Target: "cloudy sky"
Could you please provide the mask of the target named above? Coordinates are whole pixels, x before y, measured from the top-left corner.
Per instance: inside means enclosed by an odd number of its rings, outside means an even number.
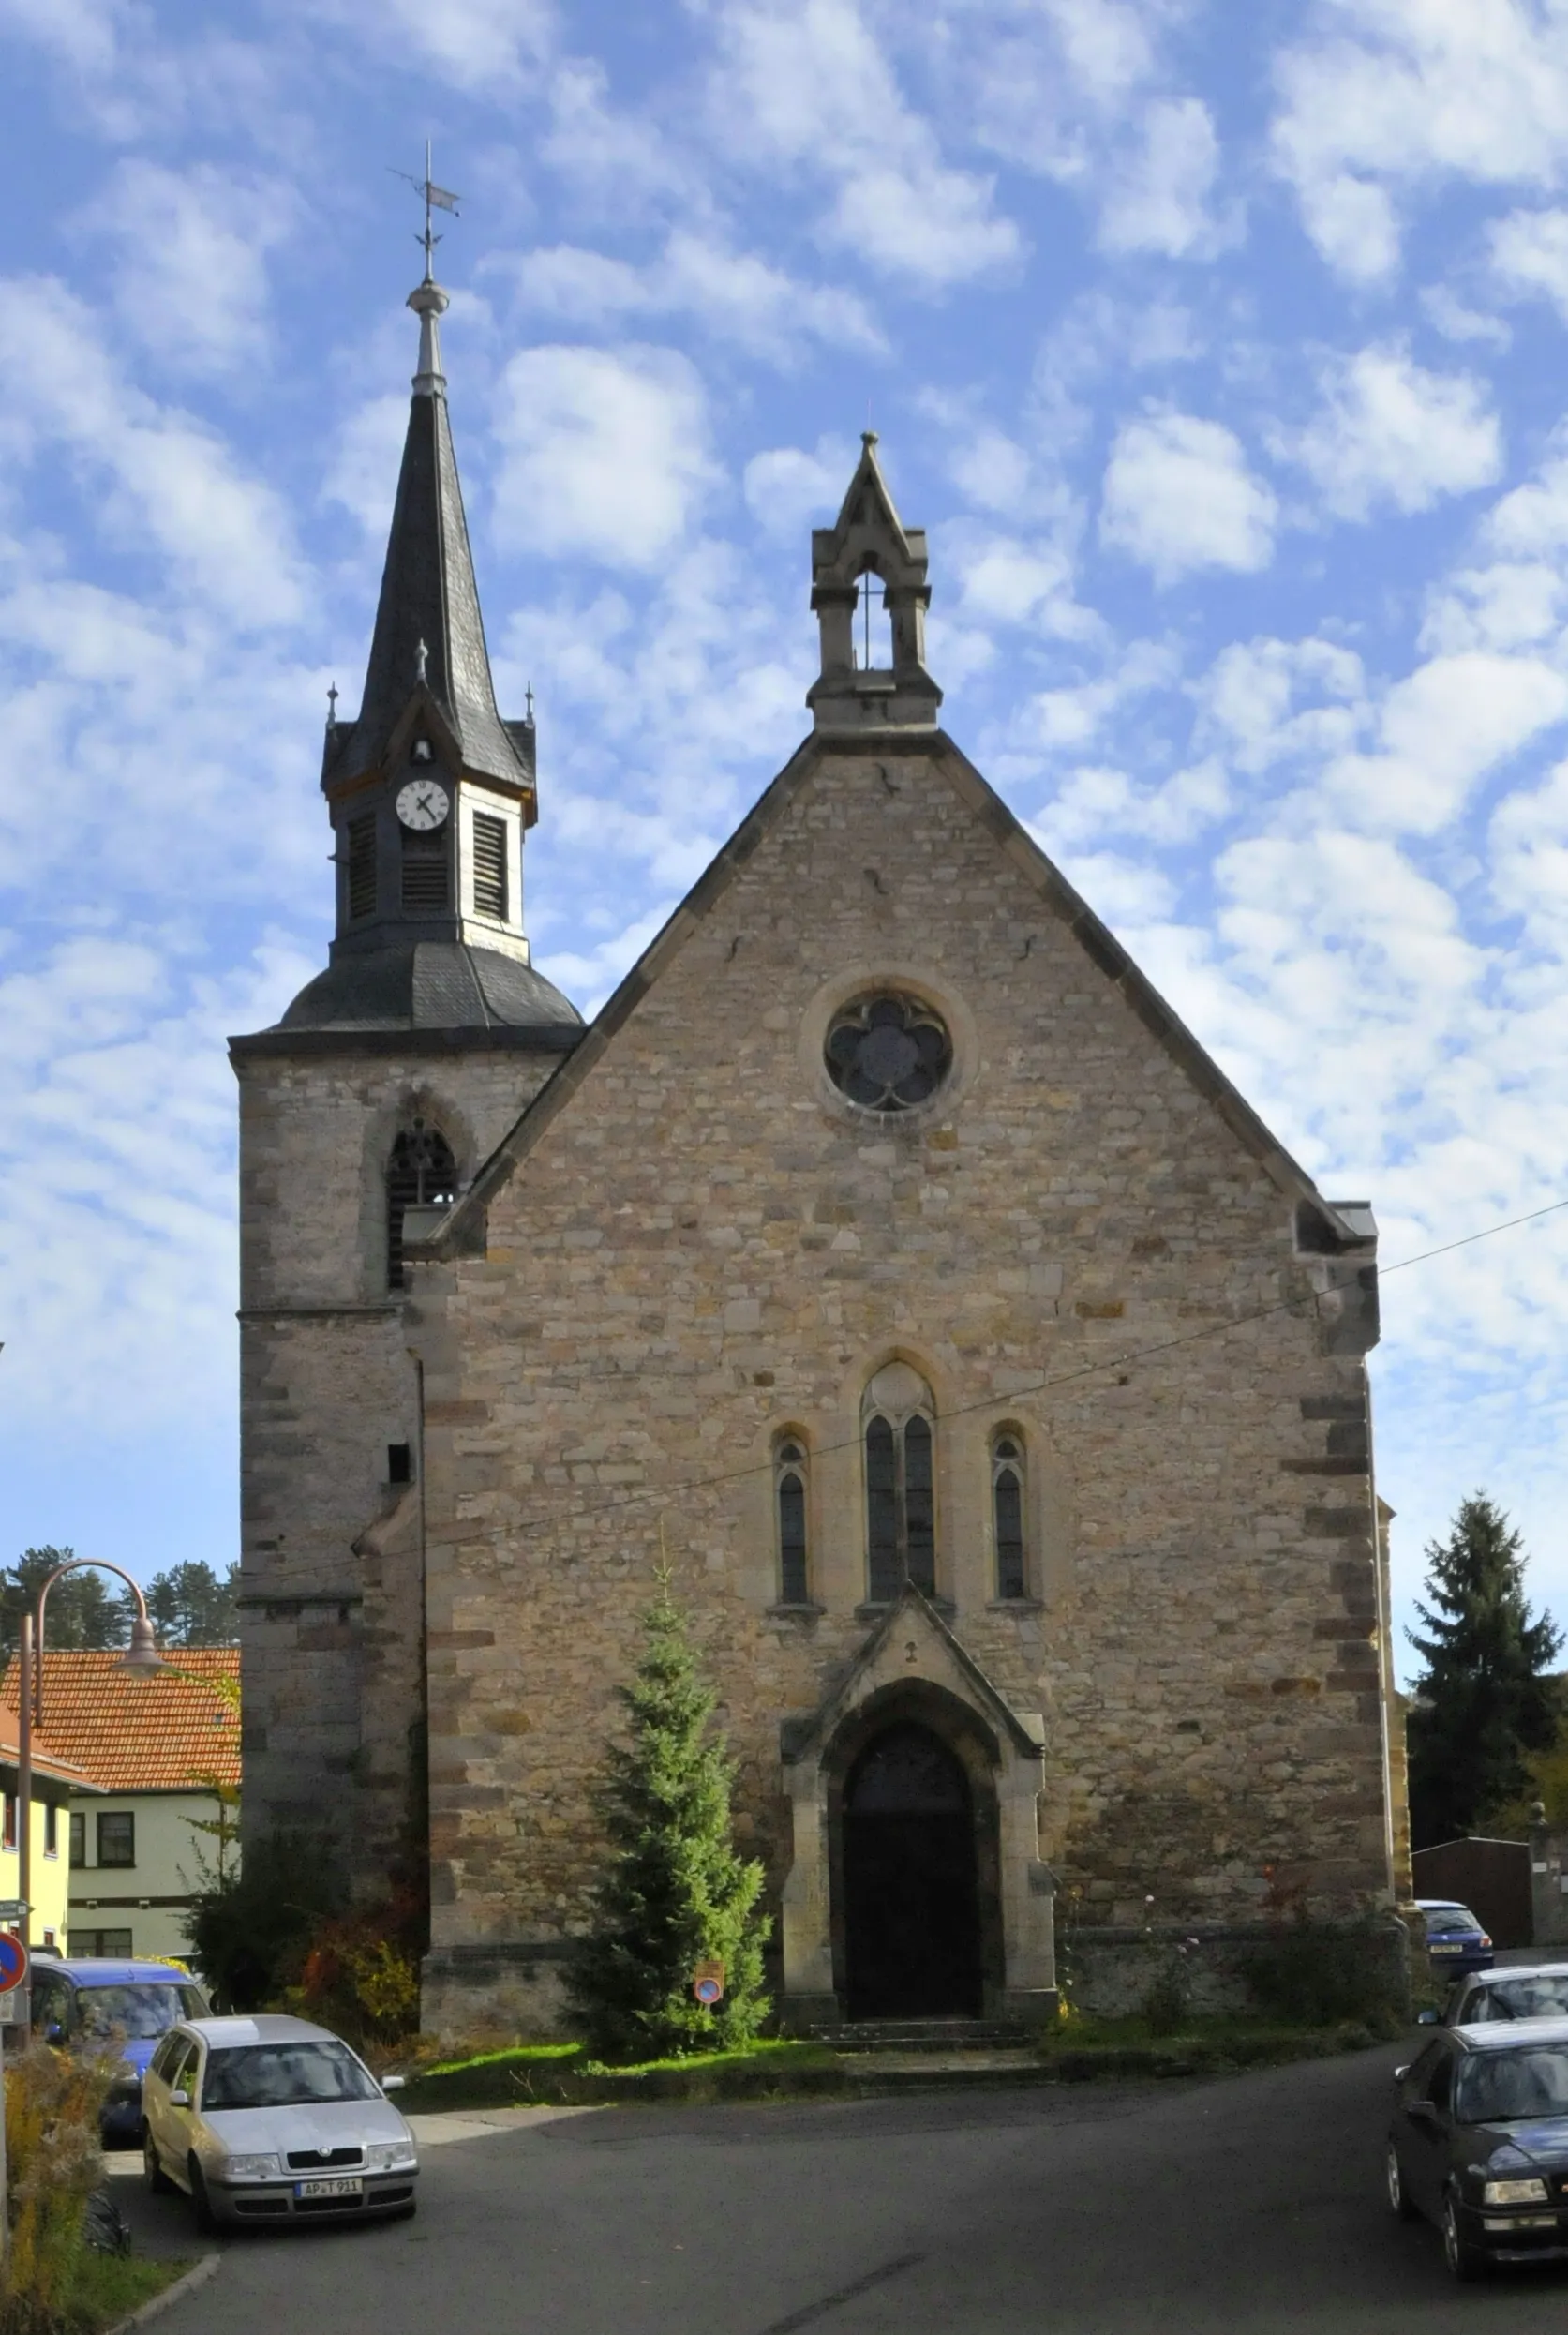
[[[932,655],[948,726],[1328,1191],[1375,1202],[1389,1264],[1568,1194],[1568,14],[1548,0],[0,0],[10,120],[0,326],[0,635],[9,744],[0,804],[0,1045],[5,1062],[0,1398],[5,1544],[63,1540],[141,1569],[235,1551],[233,1099],[223,1038],[268,1023],[325,955],[330,870],[316,771],[328,681],[356,703],[412,365],[415,201],[389,166],[418,172],[425,136],[464,203],[441,252],[454,416],[504,711],[538,693],[544,815],[530,847],[530,927],[539,962],[587,1009],[599,1002],[800,735],[813,664],[806,530],[832,515],[869,418],[905,516],[933,538]],[[1480,1484],[1526,1529],[1536,1591],[1568,1622],[1568,1213],[1389,1278],[1377,1376],[1381,1469],[1408,1600],[1427,1535]]]

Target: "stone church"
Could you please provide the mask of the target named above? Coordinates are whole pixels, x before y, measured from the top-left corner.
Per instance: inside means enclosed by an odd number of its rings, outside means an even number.
[[[454,450],[438,331],[447,295],[428,277],[411,297],[422,336],[390,540],[359,712],[327,724],[321,781],[335,838],[336,930],[328,965],[270,1029],[231,1041],[241,1110],[246,1827],[321,1835],[368,1899],[400,1856],[429,1857],[428,2027],[549,2026],[597,1859],[592,1794],[663,1549],[691,1614],[738,1766],[738,1834],[765,1863],[786,2019],[1052,2014],[1064,1911],[1086,1968],[1153,1933],[1234,1938],[1283,1898],[1334,1916],[1409,1893],[1365,1355],[1377,1338],[1376,1233],[1369,1208],[1320,1193],[945,731],[925,650],[927,543],[896,513],[870,434],[836,522],[810,544],[820,661],[805,739],[591,1025],[531,965],[524,914],[526,838],[538,815],[535,725],[497,711]]]

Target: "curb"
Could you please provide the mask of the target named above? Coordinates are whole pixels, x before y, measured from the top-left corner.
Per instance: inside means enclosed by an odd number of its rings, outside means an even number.
[[[105,2330],[105,2335],[128,2335],[146,2325],[166,2310],[206,2283],[217,2270],[222,2256],[215,2253],[200,2258],[187,2272],[131,2313]]]

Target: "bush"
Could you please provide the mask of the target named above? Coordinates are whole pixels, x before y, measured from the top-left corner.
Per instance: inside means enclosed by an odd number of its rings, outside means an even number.
[[[423,1901],[411,1893],[323,1923],[310,1936],[297,1985],[287,1990],[289,2008],[345,2033],[355,2043],[389,2044],[417,2030],[420,2002],[420,1961],[426,1918]]]
[[[1256,2002],[1267,2013],[1307,2026],[1327,2027],[1347,2022],[1376,2031],[1391,2031],[1403,2025],[1408,2013],[1404,1934],[1392,1917],[1368,1914],[1344,1924],[1301,1919],[1248,1955],[1246,1977]]]
[[[287,1986],[299,1982],[315,1933],[338,1911],[339,1897],[334,1879],[337,1862],[308,1835],[275,1834],[247,1846],[242,1867],[217,1875],[195,1898],[186,1926],[193,1956],[220,2008],[239,2012],[256,2011],[276,2001]]]
[[[0,2335],[55,2335],[70,2324],[69,2304],[83,2253],[89,2200],[102,2179],[98,2117],[120,2055],[114,2048],[92,2057],[67,2056],[36,2042],[6,2061],[5,2103],[10,2239],[0,2291]]]

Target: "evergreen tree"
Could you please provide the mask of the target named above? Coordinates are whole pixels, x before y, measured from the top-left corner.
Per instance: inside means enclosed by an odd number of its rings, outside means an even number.
[[[1561,1645],[1561,1634],[1546,1616],[1532,1619],[1524,1594],[1522,1539],[1490,1500],[1480,1492],[1462,1502],[1447,1541],[1427,1545],[1429,1604],[1416,1607],[1427,1635],[1409,1634],[1426,1664],[1409,1722],[1410,1784],[1414,1846],[1423,1847],[1469,1834],[1521,1791],[1526,1784],[1525,1755],[1542,1750],[1555,1740],[1560,1714],[1559,1689],[1546,1672]]]
[[[239,1567],[233,1564],[221,1579],[205,1562],[190,1560],[155,1577],[144,1589],[148,1609],[160,1647],[209,1647],[233,1644],[238,1640],[238,1616],[235,1602],[239,1581]]]
[[[580,1947],[567,1979],[580,2025],[596,2054],[624,2062],[738,2044],[754,2036],[771,2007],[762,1989],[762,1950],[772,1925],[757,1908],[764,1879],[761,1864],[740,1859],[733,1844],[730,1797],[734,1768],[710,1729],[715,1696],[702,1678],[687,1633],[686,1618],[670,1598],[667,1572],[659,1573],[659,1596],[645,1616],[646,1647],[633,1684],[617,1689],[630,1717],[630,1741],[611,1746],[600,1804],[612,1854],[594,1894],[594,1935]],[[693,1998],[694,1969],[703,1960],[724,1965],[725,1994],[711,2011]]]
[[[46,1640],[52,1649],[112,1649],[129,1643],[128,1609],[110,1579],[96,1570],[68,1574],[51,1589],[46,1607]],[[14,1564],[0,1572],[0,1644],[7,1654],[18,1647],[20,1614],[35,1608],[41,1585],[56,1568],[74,1560],[72,1548],[29,1548]]]

